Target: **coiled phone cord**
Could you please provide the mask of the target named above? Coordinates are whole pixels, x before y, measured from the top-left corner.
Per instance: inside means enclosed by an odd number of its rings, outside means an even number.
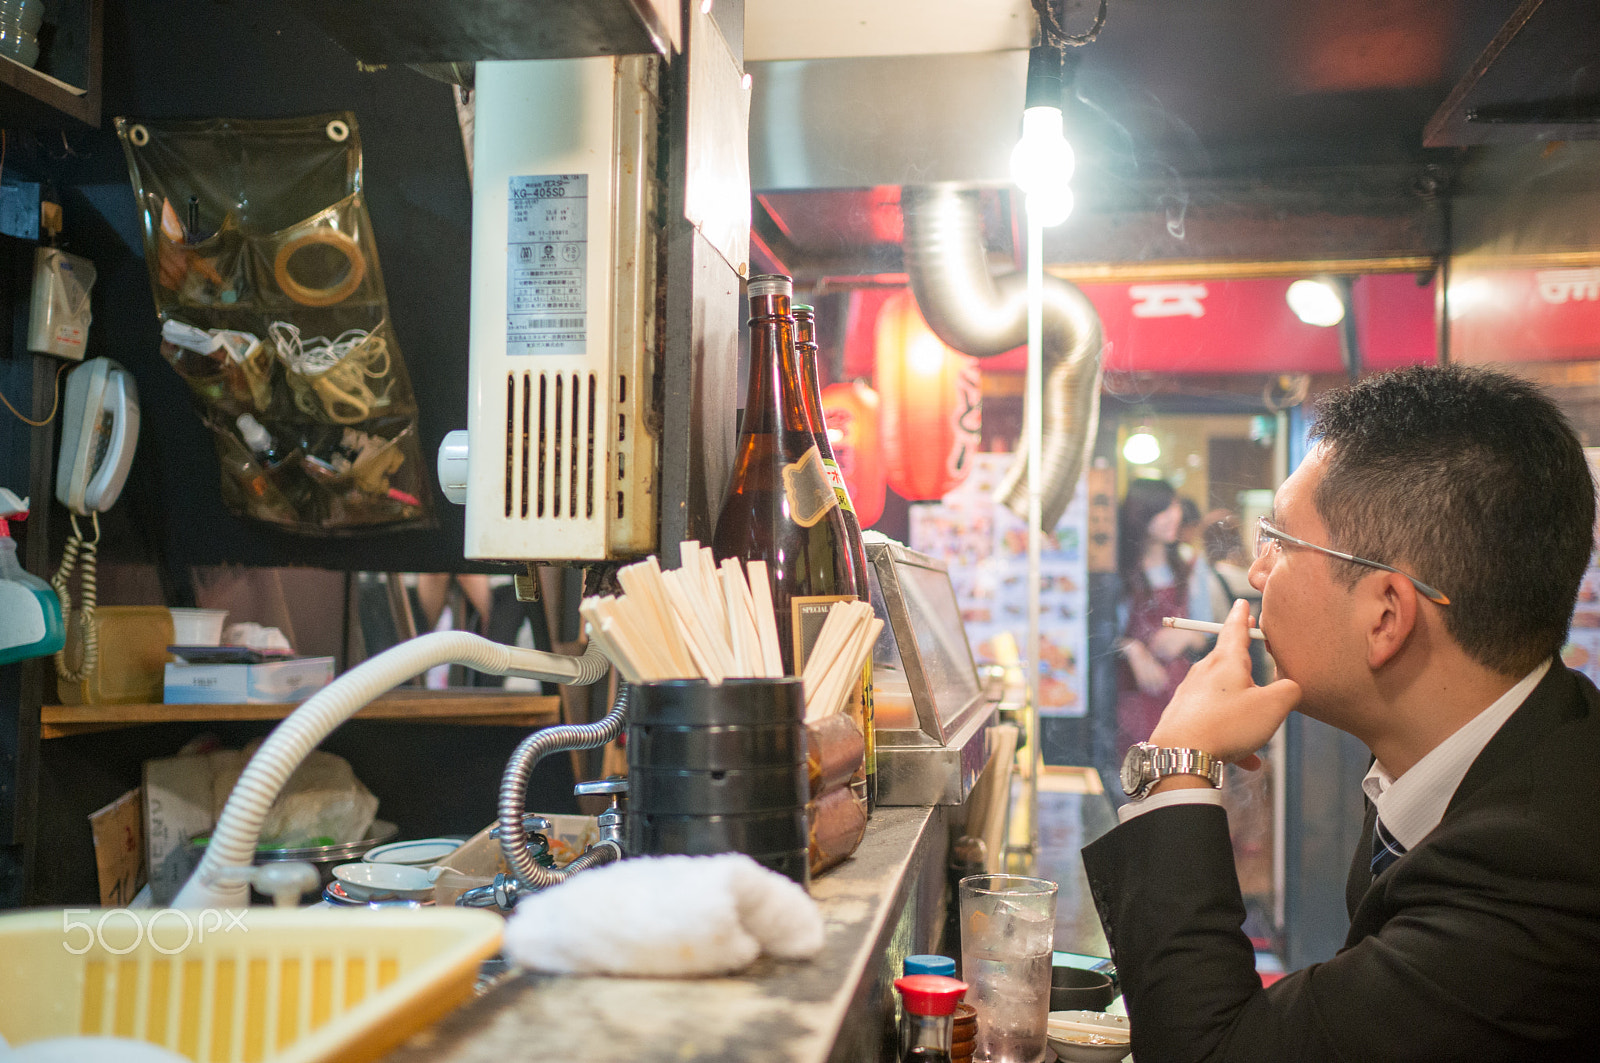
[[[81,682],[95,673],[98,665],[98,632],[93,621],[97,602],[96,564],[99,537],[98,512],[89,514],[94,538],[85,540],[79,527],[77,513],[69,513],[72,531],[65,545],[61,564],[50,582],[60,602],[64,623],[71,615],[71,598],[67,585],[81,553],[80,583],[82,600],[78,618],[80,630],[81,652],[80,667],[75,671],[68,665],[65,647],[54,655],[55,667],[59,678],[68,682]]]

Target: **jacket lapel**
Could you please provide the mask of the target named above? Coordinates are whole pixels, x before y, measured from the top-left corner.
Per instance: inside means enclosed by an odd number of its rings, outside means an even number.
[[[1370,800],[1364,800],[1365,809],[1364,824],[1359,843],[1353,855],[1346,888],[1347,914],[1353,920],[1360,903],[1373,881],[1371,870],[1372,837],[1375,827],[1376,809]]]
[[[1446,808],[1446,817],[1485,785],[1512,766],[1538,740],[1563,722],[1600,711],[1600,692],[1557,660],[1524,702],[1489,741],[1469,769]],[[1353,857],[1346,890],[1347,907],[1352,921],[1347,947],[1377,929],[1371,923],[1376,914],[1369,912],[1358,926],[1356,920],[1361,904],[1372,884],[1370,857],[1376,810],[1368,800],[1360,843]]]

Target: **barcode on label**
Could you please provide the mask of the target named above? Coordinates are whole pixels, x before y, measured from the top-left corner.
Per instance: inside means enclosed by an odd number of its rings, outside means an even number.
[[[518,323],[527,328],[581,328],[586,323],[582,317],[576,318],[532,318]]]

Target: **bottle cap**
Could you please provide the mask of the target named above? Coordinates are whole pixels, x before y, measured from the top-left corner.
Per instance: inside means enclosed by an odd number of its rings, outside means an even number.
[[[937,1017],[951,1015],[968,987],[966,983],[953,978],[935,975],[908,975],[895,980],[894,988],[901,993],[905,1009],[912,1014]]]
[[[953,958],[931,954],[906,956],[903,966],[903,975],[936,975],[954,978],[956,970],[956,964]]]
[[[8,521],[21,521],[27,518],[29,510],[29,500],[25,498],[20,498],[6,488],[0,488],[0,537],[9,538],[10,534]]]
[[[236,423],[240,431],[241,436],[246,445],[259,453],[268,450],[271,446],[272,440],[270,435],[262,425],[249,413],[242,413],[236,419]]]
[[[758,275],[749,279],[747,287],[747,295],[752,298],[775,295],[792,296],[793,290],[793,283],[791,278],[785,275]]]
[[[815,316],[815,308],[809,304],[795,303],[792,307],[792,311],[796,314],[806,314]]]

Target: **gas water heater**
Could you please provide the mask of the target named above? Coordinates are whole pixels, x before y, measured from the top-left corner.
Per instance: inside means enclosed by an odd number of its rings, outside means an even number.
[[[450,433],[439,451],[438,472],[447,497],[466,505],[465,556],[474,559],[602,560],[648,554],[655,549],[659,427],[651,421],[659,339],[656,327],[659,187],[656,178],[659,60],[650,55],[477,63],[475,83],[469,409],[467,430]]]

